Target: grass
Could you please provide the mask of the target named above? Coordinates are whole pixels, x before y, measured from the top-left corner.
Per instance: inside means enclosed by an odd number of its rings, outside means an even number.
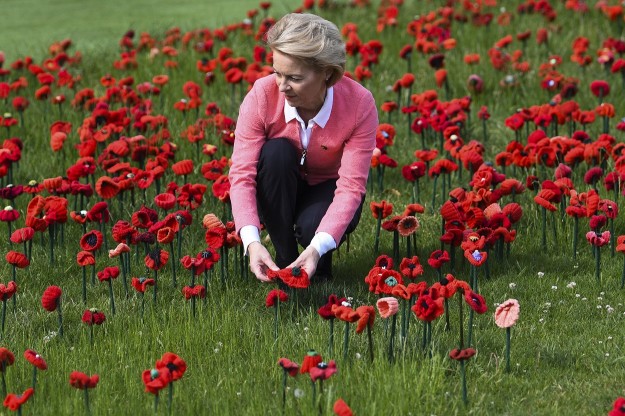
[[[24,408],[25,414],[75,414],[83,412],[82,395],[67,384],[72,370],[100,374],[100,385],[89,393],[93,414],[152,413],[153,397],[143,391],[141,372],[152,367],[165,351],[175,352],[187,361],[189,371],[174,385],[174,411],[180,414],[281,414],[281,371],[276,362],[281,356],[300,362],[310,347],[338,363],[338,373],[325,383],[319,402],[323,414],[330,414],[334,401],[341,396],[358,415],[480,414],[504,415],[605,414],[623,390],[620,381],[623,364],[623,337],[618,333],[625,317],[620,280],[623,260],[619,252],[612,258],[607,246],[602,249],[602,286],[595,283],[593,255],[583,238],[588,222],[581,221],[578,260],[571,261],[572,221],[558,212],[548,219],[547,249],[541,247],[541,216],[530,191],[516,197],[525,211],[509,256],[500,260],[491,252],[490,277],[480,268],[480,289],[490,308],[485,315],[475,317],[474,345],[479,353],[467,364],[468,404],[462,403],[459,366],[448,358],[449,351],[457,346],[458,308],[451,308],[452,331],[446,333],[442,318],[434,322],[432,347],[425,351],[420,347],[423,324],[412,318],[406,343],[397,347],[395,364],[386,359],[388,327],[378,316],[374,330],[376,360],[368,363],[366,335],[351,333],[348,360],[342,360],[343,322],[336,322],[335,356],[328,356],[328,323],[315,314],[330,293],[351,297],[353,305],[373,305],[377,299],[362,282],[378,255],[371,250],[376,221],[366,212],[357,231],[335,256],[335,280],[295,294],[281,307],[279,340],[273,338],[273,311],[263,306],[268,287],[239,274],[233,252],[225,285],[221,283],[219,264],[211,275],[205,300],[199,302],[197,318],[179,292],[189,275],[179,270],[179,288],[172,288],[169,267],[159,273],[159,299],[155,306],[147,293],[144,320],[140,316],[140,298],[134,293],[126,300],[119,280],[114,285],[118,313],[111,315],[106,283],[89,284],[87,306],[81,302],[80,270],[75,261],[81,231],[78,225],[67,223],[64,243],[57,247],[54,265],[49,265],[47,238],[35,240],[32,265],[17,272],[19,290],[17,311],[10,309],[1,343],[16,354],[16,363],[5,372],[9,391],[20,392],[30,385],[32,370],[20,353],[30,347],[45,357],[50,369],[39,374],[36,395]],[[178,146],[176,160],[195,158],[196,171],[188,181],[207,184],[197,170],[207,158],[196,159],[194,146],[180,138],[180,133],[196,120],[192,112],[182,115],[172,110],[173,103],[182,97],[182,84],[191,79],[203,86],[203,103],[215,102],[232,118],[244,89],[233,91],[220,79],[206,87],[194,64],[201,56],[193,51],[180,52],[177,70],[165,70],[162,57],[150,60],[145,52],[138,54],[138,69],[119,71],[111,67],[118,54],[117,41],[130,26],[162,40],[165,30],[176,24],[184,30],[220,26],[239,20],[256,2],[230,2],[227,14],[200,13],[202,5],[113,2],[98,5],[101,9],[46,3],[30,8],[14,2],[7,9],[9,25],[0,28],[0,37],[6,40],[8,59],[28,53],[41,60],[49,41],[71,37],[84,59],[74,71],[82,75],[79,88],[92,87],[99,97],[105,92],[98,79],[109,72],[118,79],[132,75],[136,84],[151,80],[155,74],[168,73],[171,80],[155,103],[155,112],[167,115],[172,138]],[[583,109],[592,109],[598,103],[587,87],[596,76],[608,79],[613,89],[609,98],[619,112],[625,107],[619,76],[608,74],[594,61],[586,70],[569,61],[571,41],[580,34],[590,37],[591,48],[598,48],[605,36],[599,28],[607,23],[597,10],[581,18],[555,3],[558,18],[551,24],[538,15],[515,15],[513,26],[481,28],[454,23],[451,31],[459,46],[445,54],[452,96],[468,95],[465,82],[470,73],[479,73],[486,82],[485,94],[473,96],[471,123],[463,138],[481,140],[482,132],[474,113],[485,104],[492,114],[484,160],[492,160],[515,136],[503,123],[517,108],[546,103],[553,95],[540,89],[539,65],[556,52],[564,59],[559,71],[580,79],[578,101]],[[29,86],[19,94],[29,97],[31,105],[25,113],[25,124],[10,131],[24,140],[25,148],[14,177],[17,184],[65,174],[65,169],[76,160],[77,127],[88,114],[65,107],[65,118],[75,126],[62,153],[49,153],[49,126],[58,116],[58,109],[32,98],[38,81],[28,73]],[[361,40],[379,39],[385,44],[380,63],[373,68],[374,77],[365,81],[379,104],[397,96],[387,90],[405,71],[405,63],[397,58],[399,49],[411,41],[403,29],[411,18],[436,8],[431,2],[406,1],[400,12],[398,27],[374,33],[375,9],[330,9],[322,13],[341,27],[347,22],[357,22]],[[486,53],[496,39],[528,29],[534,33],[538,27],[549,27],[552,36],[548,45],[528,44],[525,55],[532,68],[513,90],[498,87],[505,74],[491,69]],[[426,207],[417,236],[418,254],[431,284],[437,275],[425,262],[431,251],[440,248],[440,216],[431,211],[431,181],[422,178],[422,201]],[[512,297],[521,302],[521,317],[512,331],[512,372],[504,372],[505,332],[493,324],[494,305]],[[384,191],[375,189],[367,195],[367,203],[387,199],[398,214],[411,199],[411,188],[397,169],[386,169]],[[209,191],[202,206],[194,212],[194,224],[185,231],[183,254],[194,254],[205,247],[201,217],[211,211],[226,219],[224,207]],[[319,407],[312,406],[309,378],[289,379],[285,414],[317,414]],[[401,165],[412,162],[421,139],[406,132],[406,119],[395,114],[396,143],[388,152]],[[64,337],[58,336],[56,316],[41,309],[40,295],[50,283],[63,287]],[[423,56],[415,54],[412,61],[416,80],[413,93],[435,88],[433,74]],[[145,202],[138,191],[136,205],[111,199],[112,222],[128,219],[143,202],[151,206],[155,190],[150,188]],[[231,47],[235,55],[250,58],[254,39],[236,31],[215,47]],[[80,319],[86,306],[105,311],[108,320],[95,330],[95,342],[91,346],[87,328]],[[514,175],[509,168],[508,175],[523,181],[529,173],[551,178],[553,169],[517,170]],[[470,267],[459,258],[452,273],[458,278],[468,280]],[[483,61],[474,68],[461,62],[466,52],[480,52]],[[575,169],[573,180],[579,191],[586,191],[583,164]],[[383,231],[380,252],[392,253],[391,236]],[[18,32],[44,20],[39,37]],[[118,264],[103,252],[98,255],[97,268]],[[452,186],[468,186],[468,173],[452,176]],[[142,255],[132,262],[132,275],[144,274]],[[230,154],[215,134],[207,139],[219,146],[218,156]],[[27,196],[17,198],[22,227]],[[4,263],[0,271],[4,284],[10,279],[11,267]],[[588,128],[593,140],[601,132],[599,120]],[[270,13],[276,17],[289,7],[276,3]],[[159,414],[166,413],[167,391],[162,392]],[[623,220],[616,218],[616,234],[622,234]],[[181,181],[168,171],[163,182]],[[56,90],[72,99],[74,92],[65,88]],[[0,103],[1,113],[12,110],[9,103]],[[612,134],[622,139],[612,120]],[[601,188],[601,197],[614,197]],[[8,138],[3,128],[0,139]]]

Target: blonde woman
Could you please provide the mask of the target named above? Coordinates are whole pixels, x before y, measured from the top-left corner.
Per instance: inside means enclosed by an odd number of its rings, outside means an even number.
[[[311,14],[287,14],[267,32],[266,42],[273,53],[274,74],[256,81],[241,105],[237,123],[230,175],[232,209],[236,226],[250,260],[250,269],[260,281],[268,281],[266,271],[298,266],[317,279],[332,278],[332,252],[358,224],[365,193],[370,161],[375,144],[375,132],[379,121],[373,95],[358,83],[343,75],[346,61],[345,45],[335,24]],[[259,239],[261,220],[267,229],[276,253],[275,261]],[[298,243],[304,248],[300,254]]]

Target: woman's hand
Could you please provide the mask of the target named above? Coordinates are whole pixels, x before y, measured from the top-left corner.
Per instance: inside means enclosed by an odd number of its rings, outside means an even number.
[[[309,277],[312,277],[316,271],[316,268],[320,258],[319,254],[315,248],[310,246],[303,251],[295,261],[288,266],[291,268],[297,266],[305,270]]]
[[[280,269],[274,262],[270,254],[264,246],[259,242],[254,242],[250,243],[247,250],[250,258],[250,269],[255,275],[257,279],[263,282],[268,282],[272,281],[267,277],[267,270],[270,269],[276,271]]]

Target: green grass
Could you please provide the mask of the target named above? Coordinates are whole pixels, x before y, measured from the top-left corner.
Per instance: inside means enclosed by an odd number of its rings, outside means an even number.
[[[335,256],[335,280],[291,295],[289,302],[281,307],[279,340],[273,339],[273,311],[263,305],[269,287],[239,273],[233,251],[230,255],[227,282],[222,286],[218,264],[210,276],[207,299],[199,303],[195,319],[179,288],[188,282],[188,273],[178,271],[179,287],[173,290],[169,266],[159,273],[159,299],[154,307],[150,293],[146,294],[144,320],[140,318],[141,300],[134,292],[126,300],[119,278],[114,284],[118,313],[110,315],[107,285],[88,283],[88,305],[81,303],[81,271],[75,262],[81,230],[76,224],[67,223],[64,243],[57,247],[54,265],[48,265],[48,235],[35,239],[32,265],[16,273],[20,290],[15,314],[9,301],[5,333],[0,344],[16,353],[16,363],[5,372],[9,391],[20,392],[30,385],[32,369],[20,354],[30,347],[45,357],[50,369],[39,373],[36,395],[24,408],[24,414],[79,414],[83,411],[82,394],[68,386],[69,373],[74,370],[100,374],[100,385],[89,393],[93,414],[151,414],[154,398],[144,391],[140,375],[167,351],[178,353],[188,364],[187,374],[175,384],[174,411],[178,414],[281,414],[281,371],[276,362],[282,356],[300,363],[309,347],[338,362],[338,373],[325,383],[320,402],[323,414],[330,414],[334,401],[341,396],[358,415],[486,414],[499,415],[607,414],[615,398],[625,393],[622,388],[623,338],[620,332],[625,313],[620,285],[623,255],[610,256],[609,246],[602,249],[602,288],[595,281],[593,255],[584,239],[588,221],[581,221],[578,261],[572,262],[572,221],[567,216],[548,216],[547,249],[541,247],[541,216],[530,191],[516,197],[525,211],[509,256],[499,260],[492,251],[488,278],[485,269],[479,270],[480,290],[490,307],[486,314],[475,318],[474,345],[479,353],[467,363],[468,405],[462,403],[459,366],[447,356],[457,345],[459,323],[455,297],[451,303],[451,331],[445,332],[442,318],[433,323],[433,344],[427,352],[420,349],[422,324],[412,317],[406,343],[397,347],[395,364],[387,363],[388,329],[378,316],[374,329],[376,361],[367,362],[367,335],[351,333],[348,361],[342,359],[343,322],[335,322],[335,356],[328,356],[328,324],[315,313],[331,293],[352,297],[354,306],[373,305],[378,297],[368,292],[363,280],[377,257],[372,249],[375,221],[366,208],[358,230],[351,236],[349,253],[345,244]],[[108,73],[119,79],[132,75],[136,84],[151,80],[155,74],[168,73],[171,81],[154,101],[155,112],[168,116],[172,139],[178,146],[176,160],[194,158],[196,171],[188,181],[207,184],[198,170],[207,157],[195,158],[195,147],[178,136],[197,116],[178,114],[171,107],[182,95],[182,84],[190,79],[202,85],[203,104],[214,101],[233,118],[244,88],[232,92],[219,71],[215,83],[206,87],[194,64],[202,55],[180,49],[178,70],[165,70],[161,57],[151,61],[145,52],[138,53],[138,69],[118,71],[111,64],[119,55],[117,41],[130,26],[162,40],[167,29],[176,24],[185,31],[203,27],[214,28],[240,20],[257,2],[187,2],[160,4],[115,1],[85,7],[77,2],[33,4],[12,1],[5,9],[7,23],[0,30],[8,62],[27,53],[41,61],[49,42],[69,37],[83,54],[82,64],[69,70],[83,77],[76,89],[93,87],[98,97],[105,92],[98,79]],[[591,56],[604,39],[606,22],[597,11],[581,18],[557,4],[558,19],[550,25],[537,15],[515,16],[512,26],[482,28],[453,23],[452,34],[458,41],[458,48],[445,53],[452,97],[468,95],[465,82],[470,73],[479,73],[486,82],[485,93],[473,97],[470,127],[466,130],[464,140],[482,140],[481,126],[474,114],[485,104],[492,114],[484,160],[492,160],[515,135],[504,126],[504,120],[518,108],[545,103],[553,96],[540,89],[539,65],[556,53],[563,57],[560,72],[580,79],[578,101],[583,109],[593,109],[597,102],[587,86],[595,77],[609,79],[618,119],[625,104],[619,76],[607,74],[596,62],[584,70],[569,61],[571,41],[579,35],[589,36]],[[76,159],[77,128],[88,114],[64,106],[64,117],[74,126],[62,153],[49,152],[49,126],[58,116],[58,109],[32,98],[38,81],[26,72],[30,86],[19,93],[30,98],[24,125],[12,128],[11,136],[21,136],[26,146],[13,182],[21,184],[63,174]],[[403,29],[411,18],[438,7],[431,2],[406,1],[399,14],[399,26],[375,34],[375,9],[331,9],[322,13],[341,27],[347,22],[357,22],[361,40],[381,39],[385,47],[372,79],[365,81],[379,104],[397,96],[387,89],[406,72],[405,63],[397,58],[399,49],[411,41]],[[525,56],[532,66],[516,89],[500,89],[499,82],[506,74],[491,69],[486,53],[497,38],[545,26],[553,30],[549,46],[537,46],[531,38]],[[422,201],[427,209],[417,233],[417,252],[426,271],[425,277],[431,284],[437,275],[425,262],[431,251],[440,248],[440,216],[431,212],[431,180],[421,179]],[[520,300],[521,317],[512,331],[512,372],[505,373],[505,332],[493,324],[494,305],[512,297]],[[387,199],[398,214],[411,199],[411,188],[397,169],[386,169],[384,192],[374,188],[365,203]],[[194,254],[205,247],[201,216],[212,211],[225,219],[224,208],[208,189],[204,203],[194,214],[194,224],[184,232],[183,254]],[[310,380],[304,376],[289,380],[285,414],[317,415],[318,407],[311,404]],[[394,114],[397,141],[388,153],[402,165],[414,161],[413,152],[421,146],[420,137],[407,133],[405,117]],[[40,295],[50,283],[63,287],[64,338],[57,335],[57,317],[40,308]],[[414,54],[415,93],[435,88],[433,74],[425,56]],[[231,47],[235,55],[250,58],[255,40],[236,31],[214,48]],[[90,346],[88,328],[79,320],[87,306],[104,311],[108,320],[95,330],[95,343]],[[134,207],[127,197],[110,201],[113,222],[127,219],[144,202],[139,191]],[[458,252],[453,274],[464,281],[469,279],[469,267]],[[506,173],[523,181],[529,173],[551,178],[552,170],[511,171]],[[579,191],[590,189],[583,181],[586,165],[576,167],[573,180]],[[461,60],[467,52],[481,53],[480,65],[468,68]],[[392,253],[392,237],[383,231],[380,252]],[[132,261],[132,275],[146,274],[141,255]],[[468,172],[452,176],[452,186],[468,186]],[[24,194],[15,203],[22,213],[17,225],[23,226],[27,198]],[[231,151],[213,134],[207,140],[219,146],[219,157]],[[118,264],[99,252],[96,268]],[[270,13],[277,17],[290,8],[276,1]],[[0,266],[1,283],[11,279],[10,265]],[[167,392],[162,391],[158,413],[166,414]],[[588,127],[593,140],[600,134],[600,121]],[[72,99],[74,91],[65,88],[54,90]],[[146,204],[153,206],[154,187],[148,190]],[[624,233],[621,216],[616,221],[616,235]],[[181,180],[168,171],[162,183]],[[9,103],[0,102],[0,114],[12,110]],[[611,120],[612,133],[622,142],[622,135]],[[614,198],[601,188],[601,197]],[[354,70],[354,60],[350,58],[348,70]],[[5,243],[2,253],[14,248]],[[0,139],[8,138],[3,128]]]

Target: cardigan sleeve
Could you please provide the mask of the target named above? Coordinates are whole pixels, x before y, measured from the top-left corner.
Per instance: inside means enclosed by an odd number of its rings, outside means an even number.
[[[256,184],[257,166],[261,149],[265,141],[265,125],[263,115],[267,106],[267,101],[262,88],[252,88],[243,101],[240,107],[238,120],[236,125],[234,147],[232,157],[232,162],[229,172],[229,178],[231,185],[230,195],[233,215],[237,234],[242,226],[252,225],[260,229],[260,223],[257,210],[256,195]]]
[[[375,136],[378,123],[378,116],[373,95],[367,90],[354,108],[357,115],[355,126],[351,135],[345,142],[338,175],[337,186],[333,200],[316,231],[329,233],[334,239],[338,246],[357,209],[360,205],[363,197],[366,192],[366,186],[372,154],[375,147]]]

